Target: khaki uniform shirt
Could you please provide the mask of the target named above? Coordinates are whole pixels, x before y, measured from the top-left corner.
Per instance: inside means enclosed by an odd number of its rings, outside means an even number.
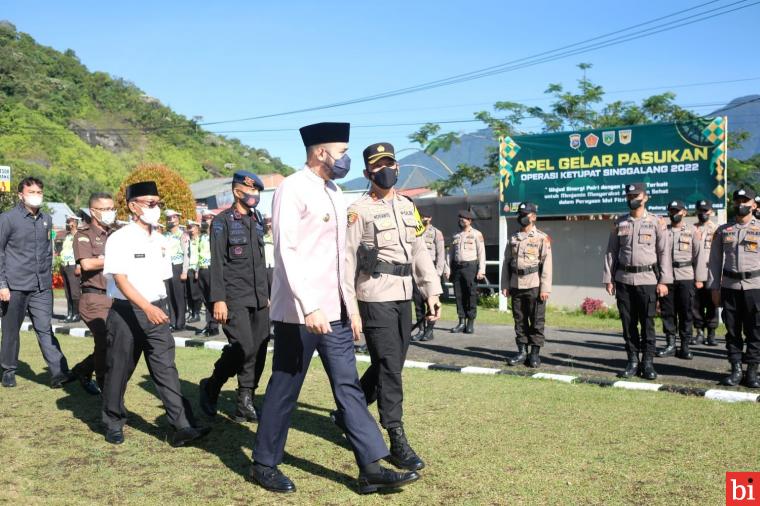
[[[704,282],[707,278],[707,261],[704,254],[701,232],[697,227],[685,224],[679,227],[668,226],[669,239],[672,249],[674,280],[679,281],[690,280]],[[676,263],[681,264],[688,263],[688,265],[681,267],[676,267]]]
[[[350,314],[359,314],[357,301],[370,302],[404,301],[412,299],[412,277],[425,298],[442,293],[440,280],[423,238],[416,234],[417,223],[414,204],[408,199],[395,192],[382,200],[368,193],[349,207],[346,240],[346,298]],[[401,276],[383,273],[371,275],[358,269],[357,262],[357,253],[360,243],[378,249],[378,261],[399,264],[412,264],[412,276]]]
[[[760,220],[752,218],[747,224],[739,224],[734,222],[722,225],[715,232],[711,249],[707,285],[711,289],[725,288],[739,290],[760,289],[760,274],[745,280],[732,278],[723,274],[723,270],[736,273],[744,273],[760,270]]]
[[[471,227],[469,230],[459,232],[453,236],[452,245],[450,249],[450,259],[451,269],[455,268],[457,263],[476,261],[478,262],[478,273],[485,273],[485,252],[484,239],[481,232]]]
[[[552,286],[552,265],[551,242],[547,234],[534,227],[529,232],[519,231],[511,235],[505,250],[502,270],[501,287],[508,289],[527,289],[539,287],[539,293],[550,293]],[[536,268],[540,268],[534,272],[520,275],[519,271]]]
[[[439,276],[443,275],[446,264],[444,242],[444,237],[440,230],[431,225],[429,225],[425,230],[422,235],[424,241],[431,258],[435,266],[436,271]]]
[[[611,283],[615,281],[630,285],[640,285],[671,284],[673,280],[672,255],[666,224],[654,214],[646,213],[640,218],[635,219],[629,214],[618,218],[610,235],[604,261],[603,283]],[[659,278],[653,270],[639,273],[625,272],[624,267],[629,266],[643,267],[655,264],[659,270]]]

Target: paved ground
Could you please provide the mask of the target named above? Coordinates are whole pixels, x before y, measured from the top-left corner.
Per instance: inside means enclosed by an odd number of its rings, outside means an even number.
[[[625,366],[625,355],[622,337],[619,333],[548,328],[546,333],[547,343],[542,352],[543,371],[607,378],[612,378]],[[436,326],[435,340],[423,343],[412,343],[408,356],[409,360],[466,366],[506,368],[505,359],[515,353],[514,328],[498,325],[476,325],[474,334],[470,335],[449,333],[455,322],[442,321]],[[656,382],[697,386],[713,387],[728,370],[723,337],[719,336],[717,347],[698,346],[693,349],[694,361],[681,360],[674,357],[655,360],[655,367],[660,376]],[[197,338],[192,330],[202,328],[204,323],[189,325],[190,331],[176,332],[175,336]],[[55,314],[65,314],[65,301],[56,299]],[[212,340],[224,341],[224,335],[219,335]],[[80,323],[72,326],[84,326]]]

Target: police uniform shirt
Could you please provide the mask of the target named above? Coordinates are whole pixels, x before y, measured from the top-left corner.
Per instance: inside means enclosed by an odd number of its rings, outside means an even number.
[[[346,298],[350,314],[359,314],[357,301],[370,302],[405,301],[412,298],[412,276],[401,276],[383,273],[375,274],[360,271],[357,260],[357,251],[361,243],[378,250],[378,261],[393,264],[411,264],[413,276],[423,297],[428,297],[442,293],[440,281],[422,236],[417,236],[417,221],[414,204],[408,199],[395,192],[391,196],[381,199],[369,194],[363,196],[349,208],[346,241],[346,284],[348,288]]]
[[[127,300],[116,285],[113,277],[116,273],[126,275],[129,282],[146,300],[153,302],[166,297],[166,293],[164,280],[172,278],[172,265],[167,250],[166,239],[156,229],[149,233],[138,224],[133,222],[110,235],[106,243],[104,266],[103,272],[107,281],[107,294],[114,299]]]
[[[197,270],[199,266],[199,260],[200,236],[196,237],[190,237],[188,243],[188,270]]]
[[[701,232],[696,228],[690,225],[684,225],[679,227],[668,226],[669,240],[672,247],[673,268],[674,280],[679,281],[689,280],[703,282],[707,280],[707,264],[703,256]]]
[[[163,234],[167,240],[167,252],[173,265],[182,265],[182,272],[186,273],[189,267],[189,236],[178,227],[173,231],[168,231]]]
[[[727,275],[724,271],[732,273],[744,273],[760,271],[760,220],[754,218],[744,225],[735,222],[722,225],[716,231],[712,243],[707,284],[708,288],[713,289],[725,288],[736,290],[743,290],[760,289],[760,272],[748,279],[737,279]]]
[[[211,260],[210,237],[208,233],[202,233],[199,238],[198,251],[198,268],[200,269],[209,268]]]
[[[428,225],[422,235],[423,239],[425,243],[431,258],[435,266],[438,276],[442,275],[444,271],[446,263],[445,255],[444,238],[440,230],[431,225]]]
[[[645,213],[642,217],[635,219],[629,214],[618,218],[610,235],[604,261],[603,283],[611,283],[615,281],[630,285],[642,285],[669,284],[673,282],[672,255],[665,222],[652,213]],[[642,272],[627,272],[623,269],[627,266],[634,267],[656,266],[660,269],[659,281],[654,269]]]
[[[539,287],[539,293],[550,293],[552,288],[552,262],[551,243],[548,235],[534,227],[527,233],[521,230],[511,235],[505,250],[502,270],[501,287],[507,289],[529,289]]]
[[[485,273],[485,251],[483,235],[480,231],[471,227],[469,230],[459,232],[453,236],[451,251],[452,266],[458,263],[478,261],[478,273]]]
[[[64,266],[71,266],[75,265],[74,244],[74,234],[68,233],[62,242],[62,246],[60,254],[61,261]]]
[[[108,235],[108,231],[93,225],[85,225],[79,229],[74,238],[74,254],[77,264],[81,264],[82,259],[102,258],[105,254],[105,247]],[[81,288],[93,288],[102,290],[106,290],[107,284],[102,269],[98,270],[89,270],[81,269]]]

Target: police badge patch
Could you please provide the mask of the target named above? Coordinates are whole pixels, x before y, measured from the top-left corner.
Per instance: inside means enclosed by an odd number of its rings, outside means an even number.
[[[358,218],[358,213],[354,211],[349,211],[347,214],[347,222],[349,226],[350,226],[356,222]]]
[[[572,149],[576,149],[580,148],[581,144],[581,135],[577,133],[574,133],[569,135],[570,146]]]

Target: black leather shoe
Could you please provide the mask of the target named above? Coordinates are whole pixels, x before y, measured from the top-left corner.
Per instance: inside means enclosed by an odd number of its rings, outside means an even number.
[[[205,436],[211,432],[211,428],[207,427],[195,427],[190,426],[183,428],[176,431],[173,436],[170,444],[174,447],[182,447]]]
[[[426,325],[425,330],[421,338],[420,337],[420,341],[424,342],[433,340],[434,336],[433,331],[434,333],[435,322],[427,322]]]
[[[280,493],[291,493],[296,491],[295,484],[276,467],[270,467],[259,465],[254,462],[251,466],[248,476],[249,480],[259,485],[268,491]]]
[[[212,389],[211,378],[205,378],[200,381],[199,386],[199,403],[202,411],[209,417],[214,417],[217,412],[217,403],[219,391],[216,389]]]
[[[75,374],[71,371],[67,371],[56,376],[51,379],[50,387],[54,389],[62,388],[64,384],[66,384],[77,379]]]
[[[715,339],[715,329],[708,329],[708,332],[707,337],[704,343],[707,346],[718,346],[718,344]]]
[[[16,387],[15,371],[4,371],[2,377],[2,386],[8,388]]]
[[[666,347],[656,352],[656,357],[668,357],[676,355],[676,347],[675,342],[676,344],[675,336],[669,335],[666,338]]]
[[[359,494],[365,494],[374,493],[383,489],[398,488],[410,483],[417,481],[421,476],[415,471],[403,472],[396,472],[389,469],[381,468],[381,472],[377,473],[360,473],[358,480],[359,482]]]
[[[651,357],[645,357],[642,362],[641,369],[640,374],[641,372],[641,377],[647,380],[653,380],[657,378],[657,374],[654,368],[653,361]]]
[[[517,343],[517,355],[507,359],[507,364],[510,366],[515,366],[520,364],[524,362],[527,358],[527,344]]]
[[[355,345],[354,348],[355,353],[367,354],[368,353],[368,349],[365,343],[361,345]]]
[[[112,444],[117,445],[124,443],[124,435],[122,429],[109,429],[105,435],[105,439],[108,443]]]
[[[459,318],[459,322],[458,325],[451,329],[452,334],[453,333],[460,333],[464,331],[465,329],[465,319],[463,318]]]
[[[388,430],[390,441],[390,455],[384,459],[399,468],[414,471],[420,470],[425,467],[425,463],[415,452],[409,444],[405,435],[403,427],[395,427]]]
[[[422,339],[424,332],[425,326],[424,322],[419,325],[417,332],[411,336],[411,341],[414,342],[420,341]]]
[[[754,363],[747,366],[745,378],[745,384],[747,387],[755,389],[760,388],[760,380],[758,380],[758,364]]]
[[[540,347],[532,344],[530,354],[528,358],[528,367],[535,368],[539,368],[541,364],[540,357]]]
[[[231,418],[238,423],[249,422],[258,422],[259,418],[259,414],[253,403],[253,391],[249,388],[239,388],[238,391],[236,411]]]
[[[80,384],[85,392],[91,395],[96,396],[102,393],[100,388],[97,383],[93,380],[89,378],[79,378]]]
[[[676,355],[679,359],[686,360],[693,360],[693,355],[689,347],[689,337],[681,340],[681,346]]]
[[[472,318],[467,318],[466,321],[464,332],[466,334],[470,334],[474,333],[474,319]]]
[[[689,344],[694,345],[698,345],[702,344],[704,337],[703,330],[701,329],[697,329],[695,335],[693,335],[690,339],[690,340]]]
[[[743,376],[740,362],[731,362],[731,373],[720,381],[720,384],[726,386],[735,386],[740,384]]]
[[[188,323],[196,323],[200,321],[200,317],[195,315],[192,316],[185,321]]]
[[[636,353],[628,352],[628,359],[625,370],[618,374],[618,377],[625,378],[629,378],[637,375],[639,371],[640,365],[638,357]]]

